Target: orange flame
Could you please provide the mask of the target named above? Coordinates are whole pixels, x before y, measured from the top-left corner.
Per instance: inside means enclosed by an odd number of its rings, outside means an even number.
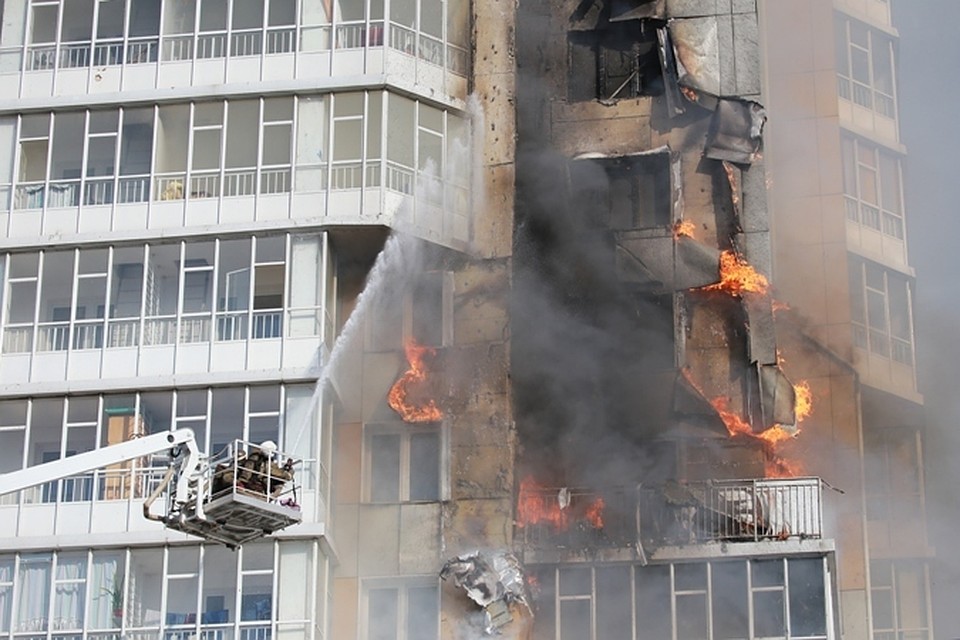
[[[722,290],[736,296],[741,296],[745,293],[755,293],[764,294],[768,292],[769,283],[766,277],[758,272],[738,254],[731,250],[724,250],[720,256],[720,271],[721,281],[703,288],[707,290]]]
[[[795,410],[797,425],[813,412],[813,402],[812,391],[807,381],[801,381],[794,385],[795,395]]]
[[[435,422],[442,419],[443,413],[432,398],[418,405],[408,402],[408,396],[411,385],[424,382],[427,378],[427,371],[424,361],[425,356],[433,357],[436,353],[435,349],[420,345],[412,340],[405,345],[406,358],[410,367],[392,386],[387,397],[389,406],[399,414],[403,421],[413,423]]]
[[[552,525],[556,531],[565,531],[569,526],[572,519],[579,519],[576,513],[575,505],[571,505],[566,508],[561,508],[558,499],[530,476],[521,480],[518,499],[516,523],[518,527],[523,528],[529,525],[544,524]],[[582,513],[582,519],[589,523],[594,529],[602,529],[604,525],[603,518],[603,512],[605,505],[603,498],[598,496],[591,501]]]
[[[696,91],[688,87],[684,86],[680,86],[680,91],[686,98],[692,102],[697,102],[698,98],[698,95]]]
[[[673,228],[675,238],[685,237],[694,238],[694,233],[696,226],[691,220],[681,220],[676,223]]]

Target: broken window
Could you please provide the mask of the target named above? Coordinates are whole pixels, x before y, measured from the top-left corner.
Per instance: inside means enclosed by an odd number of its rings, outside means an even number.
[[[368,473],[368,494],[370,502],[381,503],[414,502],[427,502],[439,500],[441,491],[440,463],[441,459],[441,434],[438,426],[414,428],[405,425],[401,428],[378,426],[368,428],[365,442]]]
[[[568,101],[575,102],[594,100],[609,100],[661,95],[664,89],[658,49],[657,30],[651,21],[629,21],[610,23],[604,27],[593,31],[572,31],[568,33]]]
[[[608,229],[622,231],[645,228],[666,227],[672,223],[670,157],[668,153],[650,154],[598,159],[577,160],[572,163],[570,171],[570,186],[575,209],[586,213],[598,224]]]
[[[885,34],[869,27],[865,23],[844,17],[835,21],[838,80],[838,90],[840,97],[889,118],[894,118],[896,114],[895,91],[893,69],[893,40]]]
[[[365,584],[365,640],[435,640],[439,638],[439,589],[435,583],[424,581],[404,581],[402,582],[370,583]]]
[[[851,308],[855,346],[866,349],[877,355],[888,357],[902,364],[913,366],[912,300],[910,282],[907,276],[866,260],[851,258],[849,265]]]

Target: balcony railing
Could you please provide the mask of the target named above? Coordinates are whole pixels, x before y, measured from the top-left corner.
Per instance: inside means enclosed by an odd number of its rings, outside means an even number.
[[[522,526],[524,545],[535,548],[555,547],[576,549],[626,547],[639,543],[648,550],[670,545],[684,545],[717,542],[755,542],[763,540],[818,539],[823,536],[822,521],[821,482],[818,478],[790,478],[717,481],[698,483],[671,483],[661,486],[644,486],[597,491],[568,490],[560,501],[566,506],[557,514],[540,522]],[[561,490],[537,491],[541,504],[557,504]]]

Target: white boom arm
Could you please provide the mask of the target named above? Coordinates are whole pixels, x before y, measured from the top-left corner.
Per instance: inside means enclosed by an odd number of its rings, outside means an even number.
[[[180,471],[180,477],[184,483],[195,475],[200,466],[201,458],[193,432],[189,429],[179,429],[150,435],[38,465],[21,470],[0,475],[0,496],[48,482],[101,469],[120,463],[171,449]]]

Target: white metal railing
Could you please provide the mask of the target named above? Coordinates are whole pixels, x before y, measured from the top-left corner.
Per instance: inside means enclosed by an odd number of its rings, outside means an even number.
[[[360,188],[362,184],[361,180],[362,176],[362,162],[337,164],[330,167],[330,189],[336,190]]]
[[[290,168],[276,168],[272,169],[263,169],[261,172],[261,194],[271,194],[286,193],[290,191],[290,176],[291,172]]]
[[[14,209],[36,209],[43,208],[45,200],[46,191],[44,183],[25,183],[16,185],[14,193]]]
[[[223,194],[225,197],[230,196],[245,196],[254,195],[256,188],[256,169],[244,169],[242,170],[229,170],[224,174],[223,181]]]
[[[881,355],[889,358],[890,354],[889,337],[885,332],[870,328],[868,332],[869,348],[871,352]]]
[[[236,57],[260,55],[262,51],[263,37],[263,32],[258,29],[253,31],[244,31],[232,33],[230,37],[230,53],[231,57]]]
[[[184,184],[186,177],[185,173],[178,173],[176,174],[158,175],[155,179],[155,187],[154,198],[161,201],[184,199]]]
[[[845,203],[846,217],[853,222],[859,223],[860,218],[859,215],[859,203],[856,198],[849,196],[845,196]]]
[[[258,626],[244,626],[240,627],[239,640],[272,640],[272,633],[271,626],[267,625],[260,625]]]
[[[59,66],[61,69],[70,68],[85,68],[90,66],[91,54],[91,42],[84,43],[61,44],[59,60]]]
[[[364,46],[366,39],[366,25],[361,21],[360,23],[342,23],[336,26],[334,43],[336,49],[343,49],[360,48]]]
[[[94,349],[99,349],[103,347],[104,326],[102,319],[97,321],[81,322],[78,321],[74,326],[73,345],[73,349],[77,350]]]
[[[193,174],[190,178],[190,199],[196,199],[209,198],[218,197],[220,192],[220,177],[219,172],[213,173]]]
[[[21,326],[8,325],[4,330],[3,341],[3,353],[28,353],[32,351],[33,343],[33,325]]]
[[[128,42],[125,60],[127,64],[139,64],[156,62],[158,57],[159,43],[159,38],[152,37],[147,39],[131,40]]]
[[[455,45],[448,44],[446,50],[446,63],[448,70],[458,75],[466,77],[469,73],[469,52],[465,49]]]
[[[412,196],[414,190],[414,174],[413,170],[388,162],[386,168],[386,185],[388,189]]]
[[[144,322],[143,345],[157,345],[174,344],[176,341],[176,318],[172,316],[162,317],[146,318]]]
[[[111,320],[108,322],[106,346],[109,348],[120,348],[137,346],[139,342],[140,323],[139,319],[122,319],[118,320]]]
[[[838,76],[838,93],[839,97],[848,100],[852,100],[851,88],[849,79],[842,76]]]
[[[412,29],[390,22],[388,34],[388,46],[393,49],[412,56],[416,54],[416,34]]]
[[[66,351],[69,345],[69,322],[61,322],[59,323],[48,323],[42,324],[37,327],[37,340],[36,349],[38,352],[59,351]]]
[[[50,181],[48,188],[48,195],[46,203],[47,208],[64,207],[75,207],[79,205],[80,201],[80,190],[81,184],[79,180],[71,181]]]
[[[879,114],[889,118],[895,118],[896,114],[895,109],[895,101],[893,97],[882,92],[878,91],[874,91],[874,99],[875,109]]]
[[[196,317],[191,316],[181,318],[180,324],[179,341],[181,344],[205,342],[210,342],[210,327],[211,321],[209,316]]]
[[[247,336],[247,325],[248,311],[239,311],[237,312],[229,312],[217,314],[216,323],[216,341],[230,341],[245,340]]]
[[[872,228],[879,231],[881,229],[880,214],[880,210],[875,206],[862,202],[860,203],[861,215],[861,223],[865,226]]]
[[[95,205],[112,204],[114,200],[114,178],[99,179],[87,180],[84,186],[84,199],[83,201],[85,205]]]
[[[112,42],[100,42],[95,45],[93,51],[93,64],[97,67],[118,65],[123,63],[125,59],[124,50],[124,43],[120,41]]]
[[[227,37],[225,33],[200,33],[197,37],[195,55],[196,60],[203,59],[222,58],[226,56]]]
[[[251,333],[253,339],[260,339],[277,338],[281,337],[282,333],[283,314],[280,309],[275,311],[257,311],[253,313],[252,320],[253,324]]]
[[[118,182],[117,203],[130,203],[147,202],[149,199],[150,177],[146,175],[138,176],[121,177]]]
[[[164,61],[190,61],[193,57],[193,34],[189,35],[173,36],[164,37],[162,43],[163,55],[162,57]]]
[[[269,29],[266,33],[265,53],[272,54],[290,53],[296,51],[296,43],[297,31],[294,27]]]
[[[912,345],[909,341],[895,337],[891,337],[892,357],[894,361],[911,366],[913,366],[913,350]]]
[[[425,34],[420,34],[419,39],[418,54],[419,58],[425,61],[442,67],[444,63],[444,46],[441,40]]]
[[[854,323],[852,326],[853,342],[855,346],[863,349],[867,349],[867,329],[862,325]]]
[[[40,46],[32,46],[27,50],[26,65],[26,71],[47,70],[55,69],[56,64],[56,45],[42,45]]]
[[[904,239],[903,223],[902,218],[894,214],[884,211],[882,214],[882,231],[886,234],[899,239]]]
[[[868,109],[873,109],[873,91],[869,86],[853,81],[852,85],[853,89],[853,102]]]

